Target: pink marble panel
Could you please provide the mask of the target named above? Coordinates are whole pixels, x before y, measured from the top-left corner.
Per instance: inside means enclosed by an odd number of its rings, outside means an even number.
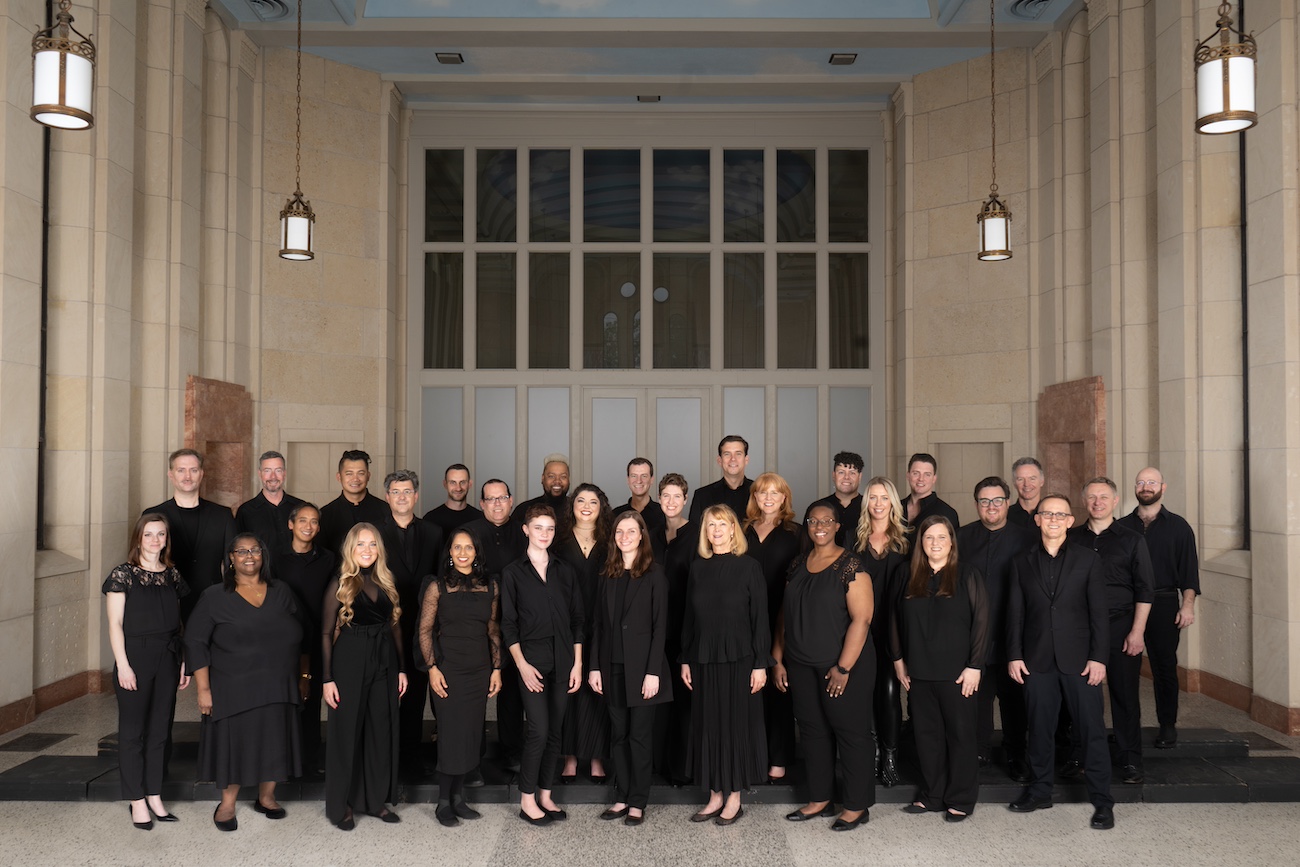
[[[191,375],[187,379],[185,399],[185,446],[201,451],[205,457],[202,494],[205,498],[233,507],[252,496],[253,426],[252,398],[248,391],[240,385]]]

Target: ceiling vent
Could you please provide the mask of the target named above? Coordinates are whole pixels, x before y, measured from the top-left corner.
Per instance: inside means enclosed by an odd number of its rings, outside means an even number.
[[[287,18],[289,14],[289,8],[284,0],[246,0],[258,18],[263,21],[273,21]]]
[[[1011,0],[1006,7],[1008,14],[1014,17],[1026,20],[1037,20],[1047,8],[1052,4],[1053,0]]]

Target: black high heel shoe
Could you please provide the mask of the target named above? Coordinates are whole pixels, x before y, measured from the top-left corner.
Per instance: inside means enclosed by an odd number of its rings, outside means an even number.
[[[146,805],[152,817],[159,822],[164,822],[169,823],[174,822],[178,822],[179,818],[169,812],[165,814],[159,814],[153,811],[152,807],[147,804]]]
[[[152,830],[153,826],[152,811],[150,811],[151,818],[145,822],[138,822],[134,821],[134,814],[131,805],[128,803],[128,812],[132,817],[132,821],[135,828],[142,830]]]

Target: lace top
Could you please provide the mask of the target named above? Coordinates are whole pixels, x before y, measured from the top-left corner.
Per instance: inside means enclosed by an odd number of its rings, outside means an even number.
[[[417,666],[424,671],[435,665],[445,665],[440,661],[443,654],[477,640],[486,639],[493,670],[501,668],[501,647],[499,585],[494,579],[487,587],[475,587],[464,581],[454,590],[447,587],[440,578],[427,581],[422,600],[417,635],[418,641]],[[452,602],[480,601],[480,605],[472,606],[452,605]],[[483,597],[490,597],[490,604],[481,604],[488,600]],[[464,598],[458,594],[472,594]]]
[[[180,597],[189,593],[189,587],[174,565],[160,572],[149,571],[135,564],[125,563],[114,568],[102,584],[102,593],[123,593],[126,597],[122,626],[124,635],[128,637],[177,634],[181,628]]]

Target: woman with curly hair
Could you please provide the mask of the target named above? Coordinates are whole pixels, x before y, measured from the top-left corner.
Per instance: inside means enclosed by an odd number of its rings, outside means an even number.
[[[327,587],[322,626],[322,693],[329,708],[326,765],[326,817],[342,830],[353,830],[355,808],[391,824],[401,819],[385,805],[397,801],[398,701],[407,688],[407,675],[402,669],[402,641],[399,596],[377,527],[362,521],[349,531],[342,546],[339,576]]]
[[[877,624],[888,624],[900,585],[897,578],[900,567],[908,561],[909,537],[903,519],[902,502],[892,481],[881,476],[869,479],[856,534],[855,549],[866,572],[870,577],[874,593],[874,619]],[[898,784],[897,750],[902,720],[901,687],[893,667],[888,645],[889,630],[883,627],[870,630],[875,649],[876,666],[874,706],[875,728],[879,753],[877,777],[888,789]]]

